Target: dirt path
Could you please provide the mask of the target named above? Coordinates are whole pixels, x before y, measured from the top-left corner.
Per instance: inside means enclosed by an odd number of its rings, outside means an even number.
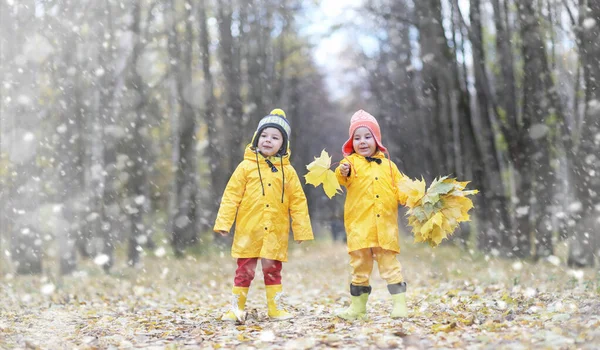
[[[215,320],[227,306],[235,262],[227,254],[181,260],[146,257],[144,267],[136,269],[120,267],[107,277],[96,266],[83,264],[84,273],[55,282],[33,277],[5,278],[1,289],[0,348],[82,349],[103,348],[247,348],[292,349],[327,348],[502,348],[593,348],[600,340],[600,278],[596,270],[570,271],[556,261],[532,264],[491,259],[444,246],[433,250],[426,246],[405,243],[400,259],[408,285],[409,320],[393,321],[388,317],[391,301],[385,285],[375,269],[372,282],[373,290],[368,303],[370,320],[352,323],[334,318],[334,312],[348,304],[349,269],[345,246],[336,244],[310,243],[290,248],[290,262],[284,265],[284,287],[287,304],[297,317],[289,321],[271,322],[267,320],[262,274],[258,272],[248,297],[248,318],[244,324],[228,324]],[[41,293],[44,287],[53,283],[57,287],[53,293]]]

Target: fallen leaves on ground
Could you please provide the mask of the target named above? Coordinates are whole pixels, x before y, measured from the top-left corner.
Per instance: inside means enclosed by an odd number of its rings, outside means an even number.
[[[372,281],[373,290],[368,303],[369,320],[364,322],[347,322],[334,317],[334,313],[349,303],[349,270],[346,249],[343,244],[323,242],[290,247],[290,262],[284,264],[283,277],[286,304],[297,317],[288,321],[272,322],[267,319],[264,285],[259,267],[248,297],[245,324],[224,323],[216,320],[229,304],[235,264],[227,254],[181,259],[146,257],[143,266],[137,268],[117,267],[111,275],[105,275],[92,263],[82,263],[82,271],[70,277],[3,275],[0,290],[0,348],[41,349],[70,348],[88,349],[105,348],[174,348],[181,349],[212,348],[308,349],[319,348],[462,348],[549,349],[592,348],[600,342],[600,276],[592,269],[573,271],[556,262],[555,258],[534,263],[500,260],[444,245],[433,250],[423,245],[403,242],[403,252],[399,257],[408,286],[407,297],[410,316],[407,320],[390,320],[391,301],[384,282],[374,269]]]

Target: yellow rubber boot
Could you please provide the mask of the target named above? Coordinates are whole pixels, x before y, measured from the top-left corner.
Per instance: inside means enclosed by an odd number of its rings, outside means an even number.
[[[393,309],[390,315],[391,318],[405,318],[409,315],[408,314],[406,303],[406,299],[405,297],[406,293],[401,293],[397,294],[393,294],[392,296],[393,304]]]
[[[343,319],[348,320],[364,320],[367,318],[366,309],[366,305],[369,297],[369,293],[364,293],[359,296],[351,296],[351,303],[349,307],[343,311],[337,314],[337,316]]]
[[[245,319],[245,315],[244,310],[247,298],[249,287],[238,287],[234,286],[232,290],[232,299],[230,309],[221,316],[221,321],[230,321],[234,322],[237,321],[241,322]]]
[[[282,289],[282,285],[266,285],[266,292],[268,308],[268,316],[273,320],[283,320],[293,318],[293,315],[284,309],[281,298],[283,294]]]

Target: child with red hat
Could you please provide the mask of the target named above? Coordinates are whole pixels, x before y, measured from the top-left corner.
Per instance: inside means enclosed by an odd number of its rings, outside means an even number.
[[[213,230],[226,236],[235,220],[235,233],[231,253],[238,260],[232,292],[232,302],[228,311],[221,316],[221,320],[228,321],[241,320],[251,282],[254,278],[258,260],[260,259],[263,273],[266,292],[269,318],[275,320],[287,319],[293,317],[281,304],[282,287],[281,280],[282,262],[287,261],[287,256],[290,222],[290,216],[294,239],[298,242],[314,239],[308,211],[307,202],[300,180],[289,159],[290,152],[289,147],[290,125],[283,110],[274,109],[260,121],[251,142],[246,148],[243,160],[231,176],[224,192]]]
[[[399,251],[398,204],[406,205],[406,195],[399,193],[397,183],[404,176],[390,159],[385,157],[387,150],[382,143],[380,127],[376,119],[364,110],[359,110],[351,117],[348,139],[343,146],[344,158],[336,170],[337,181],[348,190],[344,208],[344,222],[347,234],[347,244],[352,272],[352,281],[350,286],[351,304],[347,309],[337,314],[340,318],[351,320],[366,318],[366,305],[371,289],[369,281],[375,260],[379,269],[380,276],[385,279],[393,300],[392,318],[408,317],[405,297],[406,285],[402,273],[402,268],[397,258]]]

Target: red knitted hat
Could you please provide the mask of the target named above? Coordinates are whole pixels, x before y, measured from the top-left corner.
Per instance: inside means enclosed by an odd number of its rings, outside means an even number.
[[[387,148],[382,145],[381,138],[381,133],[379,125],[376,119],[372,115],[365,111],[361,109],[354,113],[352,117],[350,122],[349,133],[349,138],[344,144],[342,150],[344,156],[347,156],[354,152],[353,145],[353,139],[354,133],[358,127],[367,127],[371,132],[375,138],[376,143],[380,151],[387,152]]]

